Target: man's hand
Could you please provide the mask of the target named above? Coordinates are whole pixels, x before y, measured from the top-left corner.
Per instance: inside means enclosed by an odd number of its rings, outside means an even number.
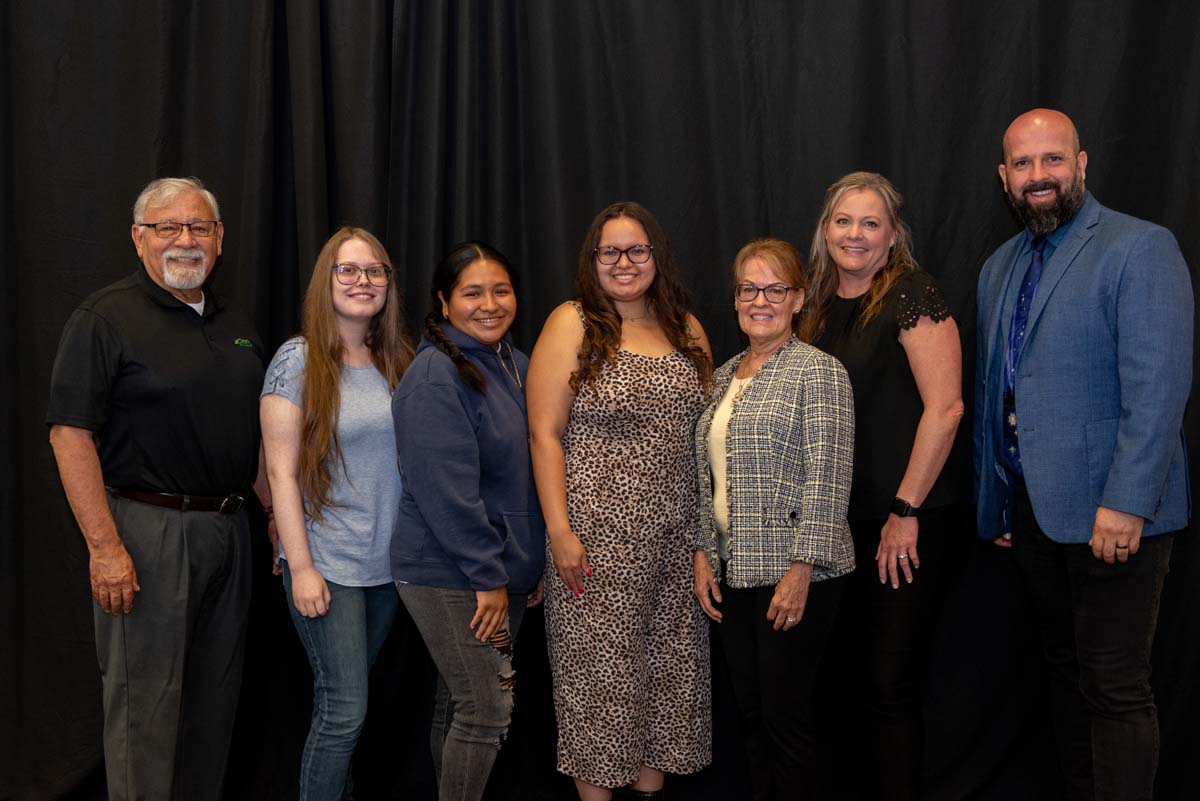
[[[132,560],[122,543],[118,541],[113,545],[92,550],[89,565],[92,595],[103,611],[109,614],[128,614],[132,611],[134,595],[140,588]]]
[[[1145,522],[1143,517],[1100,506],[1096,513],[1092,536],[1089,541],[1094,557],[1110,564],[1117,562],[1124,563],[1139,550],[1141,533]]]
[[[128,614],[132,611],[134,593],[140,591],[133,562],[121,539],[109,507],[97,450],[90,430],[55,424],[50,430],[50,441],[68,500],[88,547],[90,557],[89,568],[92,597],[107,614]]]

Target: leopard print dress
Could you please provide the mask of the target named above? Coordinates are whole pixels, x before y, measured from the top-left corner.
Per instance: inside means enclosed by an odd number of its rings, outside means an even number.
[[[692,452],[693,427],[704,405],[693,364],[678,350],[657,358],[619,350],[615,364],[581,389],[573,404],[563,440],[570,525],[585,547],[592,575],[585,578],[585,592],[576,599],[558,576],[547,550],[546,595],[547,634],[558,726],[558,769],[565,774],[599,786],[618,787],[635,781],[641,764],[670,773],[696,772],[711,761],[711,703],[708,623],[693,595],[692,558],[697,516],[697,492]]]

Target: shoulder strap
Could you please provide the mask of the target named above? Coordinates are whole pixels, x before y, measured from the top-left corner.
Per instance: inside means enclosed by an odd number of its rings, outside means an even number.
[[[569,303],[576,311],[579,316],[581,321],[585,328],[588,327],[588,321],[579,301],[571,300]]]

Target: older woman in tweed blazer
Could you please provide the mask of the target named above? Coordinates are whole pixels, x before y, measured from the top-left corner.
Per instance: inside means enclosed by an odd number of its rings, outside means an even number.
[[[714,372],[712,402],[696,424],[696,461],[700,492],[700,523],[695,552],[695,592],[705,613],[720,626],[717,632],[739,707],[755,799],[790,798],[814,776],[813,689],[820,656],[832,630],[844,576],[854,569],[854,551],[846,515],[853,467],[854,419],[852,392],[846,372],[836,359],[799,340],[794,334],[806,287],[799,254],[784,240],[761,239],[745,245],[734,260],[735,309],[750,346]]]

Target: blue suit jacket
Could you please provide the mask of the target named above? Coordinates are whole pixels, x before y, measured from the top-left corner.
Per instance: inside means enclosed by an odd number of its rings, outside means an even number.
[[[1102,207],[1089,193],[1068,232],[1046,264],[1031,309],[1023,350],[1016,366],[1014,388],[1022,466],[1031,502],[1041,528],[1054,542],[1081,543],[1089,541],[1098,505],[1145,517],[1143,537],[1181,529],[1191,513],[1182,419],[1191,381],[1193,297],[1187,268],[1173,235],[1164,228]],[[1023,231],[1000,247],[983,266],[978,283],[977,366],[974,441],[978,533],[988,540],[1005,533],[1001,518],[1006,490],[1006,477],[996,458],[1001,446],[1005,357],[1012,310],[1029,258],[1017,258],[1029,236]]]

